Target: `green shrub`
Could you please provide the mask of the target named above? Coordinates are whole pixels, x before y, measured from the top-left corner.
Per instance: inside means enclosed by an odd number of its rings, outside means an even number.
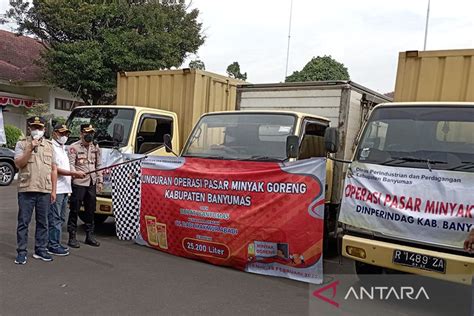
[[[53,127],[57,124],[65,124],[66,122],[66,118],[65,118],[61,116],[53,116],[52,121],[52,127],[55,128]]]
[[[23,134],[21,130],[18,128],[14,126],[10,125],[5,125],[4,128],[6,136],[7,144],[5,145],[9,148],[14,149],[16,144]]]

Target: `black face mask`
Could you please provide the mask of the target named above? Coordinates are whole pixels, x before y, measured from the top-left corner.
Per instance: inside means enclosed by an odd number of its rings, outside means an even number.
[[[84,136],[84,141],[88,142],[89,143],[93,141],[94,137],[94,135],[92,134],[87,134],[85,135]]]

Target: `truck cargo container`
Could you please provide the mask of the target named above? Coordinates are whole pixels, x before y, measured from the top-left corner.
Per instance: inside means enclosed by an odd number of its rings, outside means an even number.
[[[184,143],[192,128],[202,114],[209,112],[235,110],[237,87],[242,81],[208,72],[195,69],[182,69],[178,70],[121,72],[117,76],[117,105],[135,106],[158,109],[176,113],[180,124],[179,143]],[[178,152],[181,148],[175,148]]]

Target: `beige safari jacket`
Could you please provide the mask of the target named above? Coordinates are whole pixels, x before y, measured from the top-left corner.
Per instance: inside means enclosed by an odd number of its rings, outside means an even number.
[[[52,187],[51,176],[54,152],[51,141],[44,139],[40,142],[36,153],[33,151],[26,165],[19,170],[18,192],[32,192],[51,193]],[[31,143],[31,137],[19,141],[16,146],[15,153],[15,158],[21,156],[29,143]]]

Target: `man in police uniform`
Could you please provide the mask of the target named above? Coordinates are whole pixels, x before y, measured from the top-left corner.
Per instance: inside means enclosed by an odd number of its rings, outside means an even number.
[[[41,117],[32,117],[27,120],[28,126],[29,136],[25,139],[20,140],[16,145],[15,152],[15,163],[19,171],[18,194],[18,201],[19,207],[17,233],[17,256],[15,260],[15,264],[25,264],[27,260],[27,251],[28,227],[32,217],[33,210],[35,210],[36,227],[35,236],[35,252],[33,258],[45,261],[51,261],[54,259],[47,253],[48,237],[48,214],[50,203],[55,202],[56,196],[57,170],[54,158],[54,154],[52,143],[44,138],[45,126],[45,120]]]
[[[79,248],[80,246],[76,238],[78,213],[82,204],[84,204],[86,237],[85,243],[92,246],[98,247],[100,243],[96,241],[93,234],[94,230],[94,213],[96,209],[96,192],[102,190],[102,172],[91,172],[101,167],[101,154],[99,146],[93,143],[95,130],[91,124],[82,124],[80,127],[81,135],[81,139],[70,145],[68,155],[71,171],[81,171],[87,174],[84,178],[75,178],[72,182],[72,192],[70,204],[70,211],[67,226],[69,237],[68,246],[75,248]]]

